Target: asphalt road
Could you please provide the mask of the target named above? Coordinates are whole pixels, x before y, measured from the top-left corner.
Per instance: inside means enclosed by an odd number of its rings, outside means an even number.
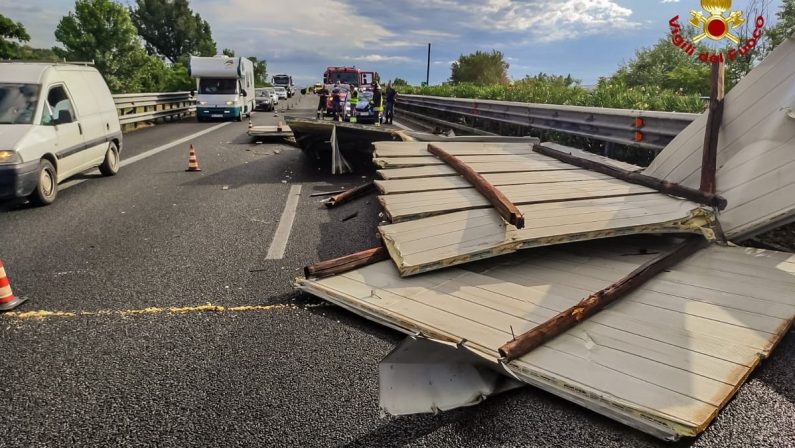
[[[57,313],[42,319],[0,316],[0,373],[0,447],[66,446],[362,446],[488,447],[493,446],[652,447],[669,445],[530,387],[493,398],[481,405],[434,416],[380,417],[378,406],[377,364],[400,339],[401,335],[291,289],[290,281],[309,262],[346,254],[376,245],[377,204],[373,196],[328,211],[312,193],[357,185],[372,177],[372,173],[330,177],[328,167],[309,160],[298,149],[278,141],[254,143],[245,134],[247,123],[197,123],[184,120],[126,134],[123,159],[130,161],[115,178],[84,176],[85,181],[63,190],[53,206],[33,209],[20,201],[0,204],[0,252],[16,294],[30,299],[19,310]],[[795,447],[795,336],[791,333],[701,438],[676,444],[699,447],[754,446]],[[296,214],[283,259],[271,259],[267,256],[291,189],[301,188]],[[197,149],[201,173],[185,173],[190,143]],[[307,97],[290,113],[311,114],[316,98]],[[274,124],[278,118],[259,112],[254,124]],[[215,128],[167,149],[163,145]],[[224,311],[206,311],[206,303],[224,307]]]

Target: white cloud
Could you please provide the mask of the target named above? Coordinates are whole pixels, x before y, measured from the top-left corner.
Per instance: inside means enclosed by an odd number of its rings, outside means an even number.
[[[639,23],[631,20],[632,10],[622,6],[612,0],[565,0],[554,2],[539,0],[516,1],[512,0],[471,0],[460,2],[448,0],[409,0],[414,6],[430,8],[463,14],[466,18],[460,21],[460,25],[490,32],[513,32],[530,33],[534,39],[547,42],[574,38],[581,36],[618,29],[637,28]]]
[[[360,56],[350,57],[352,56],[344,57],[343,59],[352,61],[373,62],[400,63],[403,62],[417,62],[418,60],[407,57],[401,56],[388,56],[376,54],[371,54],[367,55]]]
[[[676,3],[680,2],[680,0],[662,0],[661,3]]]
[[[223,2],[208,0],[194,0],[191,5],[201,12],[203,17],[211,22],[215,38],[233,40],[229,42],[219,42],[219,47],[239,48],[242,53],[270,52],[277,50],[302,49],[311,49],[318,52],[337,51],[341,48],[367,48],[393,38],[394,34],[372,20],[356,13],[355,8],[340,0],[301,0],[300,6],[285,4],[264,8],[261,2],[246,0],[230,0]],[[267,30],[262,33],[249,34],[242,32],[242,28]],[[262,38],[263,34],[282,37],[271,41]]]

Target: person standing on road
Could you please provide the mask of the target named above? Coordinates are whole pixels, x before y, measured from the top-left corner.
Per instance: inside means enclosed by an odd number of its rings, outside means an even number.
[[[357,123],[356,114],[356,107],[358,103],[358,90],[355,86],[348,100],[349,105],[350,109],[350,123]]]
[[[324,117],[326,111],[327,103],[328,92],[326,88],[324,88],[318,93],[320,94],[319,101],[317,109],[317,118],[322,120]]]
[[[383,97],[379,85],[376,81],[373,85],[373,96],[371,102],[372,102],[373,110],[376,114],[376,118],[375,125],[380,126],[382,118],[383,106]]]
[[[334,120],[341,121],[342,113],[342,99],[341,97],[342,93],[340,88],[339,81],[335,82],[332,92],[332,104],[333,108]]]
[[[391,83],[387,85],[386,94],[386,102],[385,123],[392,124],[394,116],[394,107],[397,94],[396,90],[392,87]]]

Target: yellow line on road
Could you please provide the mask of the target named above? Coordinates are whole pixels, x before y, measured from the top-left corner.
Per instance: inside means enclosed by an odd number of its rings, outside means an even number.
[[[39,320],[54,317],[102,316],[112,315],[121,316],[149,315],[154,314],[176,314],[199,313],[207,312],[214,313],[267,311],[290,308],[295,309],[301,308],[297,305],[285,304],[263,305],[251,305],[227,307],[209,304],[185,307],[151,307],[140,309],[116,310],[82,311],[67,312],[63,311],[53,311],[41,310],[21,312],[10,312],[2,314],[3,317],[15,319],[34,319]]]

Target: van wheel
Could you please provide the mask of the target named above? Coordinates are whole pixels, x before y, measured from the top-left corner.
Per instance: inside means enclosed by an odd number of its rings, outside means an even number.
[[[99,167],[100,172],[105,176],[112,176],[118,173],[120,165],[120,161],[119,152],[118,148],[115,142],[111,142],[107,151],[103,163]]]
[[[38,181],[35,189],[28,198],[32,204],[43,206],[51,204],[56,199],[58,190],[56,170],[50,161],[43,159],[40,162],[38,174]]]

